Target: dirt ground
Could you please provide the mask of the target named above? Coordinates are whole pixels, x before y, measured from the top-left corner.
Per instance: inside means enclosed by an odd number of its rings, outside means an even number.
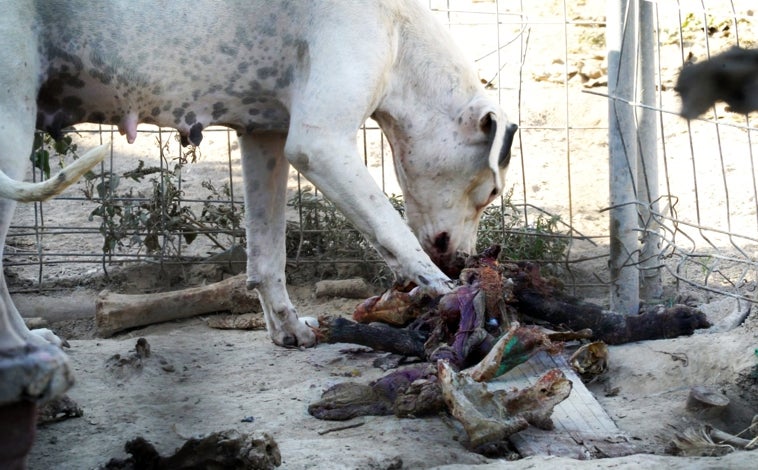
[[[81,406],[84,416],[41,426],[28,462],[31,469],[91,469],[125,456],[124,443],[140,435],[167,455],[190,437],[226,429],[270,433],[278,443],[285,469],[510,468],[702,468],[755,468],[756,452],[737,452],[719,457],[676,457],[665,454],[674,434],[701,420],[683,407],[691,385],[708,385],[726,394],[732,401],[726,415],[710,424],[733,433],[743,431],[758,412],[758,309],[666,279],[667,302],[689,296],[715,322],[738,309],[753,308],[745,323],[730,332],[704,332],[688,337],[610,347],[609,370],[588,388],[640,452],[631,456],[590,461],[543,456],[511,462],[483,457],[462,447],[462,431],[448,415],[416,419],[365,417],[341,423],[316,420],[306,410],[329,386],[342,381],[369,382],[385,373],[372,363],[381,354],[350,345],[321,345],[304,351],[274,347],[263,331],[215,330],[206,326],[204,317],[149,326],[107,339],[96,336],[93,317],[95,296],[103,288],[130,294],[193,285],[204,279],[161,274],[159,267],[123,268],[110,266],[107,280],[98,264],[46,264],[41,294],[35,289],[39,269],[33,265],[5,269],[13,296],[25,316],[45,316],[59,336],[67,338],[76,384],[68,395]],[[504,66],[499,90],[522,129],[508,176],[518,200],[558,214],[578,232],[587,235],[607,234],[607,171],[607,99],[588,93],[577,77],[564,86],[561,73],[579,71],[601,80],[605,69],[601,27],[571,25],[566,51],[555,45],[566,24],[554,21],[566,4],[555,0],[522,5],[532,23],[522,77],[517,76],[520,53],[517,40],[504,49],[503,65],[490,56],[478,62],[483,78]],[[689,127],[676,115],[663,113],[670,192],[678,196],[680,218],[755,236],[755,198],[749,190],[730,193],[733,210],[724,215],[724,187],[746,188],[752,167],[744,145],[757,145],[744,130],[725,128],[717,140],[703,122]],[[232,149],[233,180],[239,188],[239,151],[224,133],[205,132],[200,163],[185,168],[182,187],[190,196],[208,176],[218,181],[227,175],[227,146]],[[313,280],[292,273],[291,297],[302,314],[351,314],[357,299],[315,298]],[[116,170],[132,169],[137,158],[156,164],[154,135],[141,134],[132,147],[115,135]],[[82,227],[92,207],[80,201],[57,201],[45,210],[45,222],[49,227],[75,220]],[[664,50],[662,107],[675,113],[678,104],[671,88],[681,61],[674,43],[667,40]],[[44,238],[45,250],[66,252],[71,245],[97,253],[102,243],[98,235],[74,234]],[[466,50],[479,59],[495,40],[493,33],[464,25],[455,29]],[[603,20],[606,1],[588,0],[569,4],[566,17],[576,20]],[[114,355],[128,356],[141,336],[151,344],[152,355],[138,368],[114,365]],[[605,257],[579,265],[578,281],[607,276]],[[391,166],[369,161],[371,171],[386,184],[387,193],[399,192],[390,178]],[[8,241],[6,254],[36,246],[33,236],[16,236]],[[20,206],[12,223],[23,226],[34,225],[35,211],[30,205]],[[453,7],[462,9],[492,9],[492,2],[459,0]],[[574,257],[608,252],[602,241],[598,247],[573,246]],[[605,305],[605,292],[591,289],[579,293]],[[704,246],[695,229],[678,241]],[[716,249],[735,242],[709,232]],[[76,139],[84,149],[98,137],[84,133]],[[198,243],[186,248],[186,254],[203,254],[208,247]],[[745,289],[755,289],[755,273],[743,278]],[[736,2],[736,7],[746,19],[750,2]],[[688,50],[701,57],[705,46],[693,42]],[[696,155],[691,155],[688,133],[694,133]],[[507,41],[519,27],[511,25],[502,41]],[[367,149],[374,154],[380,145],[372,140]],[[335,431],[346,423],[359,426]],[[696,175],[700,186],[690,187]]]
[[[421,419],[401,419],[394,417],[363,417],[344,422],[319,421],[307,414],[307,406],[318,399],[325,389],[344,380],[366,383],[386,373],[371,363],[382,354],[348,344],[323,345],[307,350],[289,350],[274,346],[263,331],[216,330],[207,327],[203,318],[154,325],[108,339],[95,338],[92,318],[57,322],[52,325],[61,335],[82,338],[70,340],[69,353],[77,383],[68,395],[82,407],[84,416],[40,427],[29,461],[30,469],[95,468],[113,458],[125,458],[124,443],[140,435],[166,455],[182,445],[186,438],[228,429],[271,434],[280,447],[283,469],[329,468],[340,469],[441,468],[540,468],[544,465],[558,465],[562,468],[754,468],[755,452],[739,452],[721,457],[699,458],[666,456],[666,449],[675,432],[702,421],[684,406],[691,385],[707,385],[726,394],[732,400],[726,415],[710,424],[736,434],[747,427],[758,408],[758,367],[755,355],[758,319],[755,311],[746,324],[731,332],[635,343],[610,348],[609,371],[590,387],[598,401],[641,453],[627,457],[587,461],[543,456],[506,463],[505,459],[490,459],[468,451],[460,442],[465,435],[450,417],[440,415]],[[297,307],[312,313],[350,313],[357,301],[349,299],[316,299],[311,285],[291,288]],[[114,365],[114,355],[128,356],[141,336],[150,342],[152,354],[139,368]],[[332,432],[325,432],[352,423],[360,426]],[[718,319],[718,310],[710,318]]]

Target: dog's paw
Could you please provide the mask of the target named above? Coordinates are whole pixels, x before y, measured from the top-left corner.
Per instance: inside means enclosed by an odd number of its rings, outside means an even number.
[[[429,282],[424,285],[418,285],[412,289],[410,293],[411,297],[414,297],[426,295],[433,297],[440,296],[452,292],[456,286],[456,282],[447,278],[442,278]]]
[[[294,322],[290,323],[288,328],[284,326],[281,330],[269,331],[270,336],[273,342],[278,345],[289,348],[306,348],[315,346],[316,342],[316,338],[314,330],[310,325],[314,323],[317,327],[318,323],[316,319],[307,317],[297,318]]]
[[[62,339],[49,329],[45,328],[31,329],[28,339],[30,343],[42,346],[43,345],[50,344],[59,347],[69,347],[68,342],[64,339]]]

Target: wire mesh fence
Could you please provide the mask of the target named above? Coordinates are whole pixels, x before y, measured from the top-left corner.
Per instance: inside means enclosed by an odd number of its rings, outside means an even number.
[[[735,45],[755,46],[758,36],[751,1],[631,2],[636,7],[649,7],[649,30],[629,22],[629,14],[610,14],[605,0],[518,2],[509,1],[429,0],[429,7],[449,29],[478,68],[483,84],[520,126],[506,183],[506,194],[489,210],[480,230],[482,244],[498,242],[510,247],[527,247],[511,255],[551,264],[553,271],[575,294],[597,297],[607,296],[614,281],[609,263],[632,269],[643,291],[652,274],[660,277],[660,291],[652,296],[665,301],[693,288],[704,300],[716,293],[750,300],[755,287],[758,226],[755,157],[757,128],[748,116],[727,113],[721,103],[700,119],[688,122],[678,115],[680,104],[673,88],[681,65]],[[93,178],[53,201],[18,206],[4,252],[7,271],[43,287],[68,279],[104,272],[127,263],[206,263],[210,255],[243,242],[240,154],[234,134],[224,128],[207,128],[202,146],[184,149],[173,131],[141,125],[136,145],[128,145],[108,126],[79,126],[71,139],[82,147],[113,138],[112,156]],[[350,226],[342,222],[309,184],[293,171],[289,181],[288,254],[291,267],[319,277],[363,273],[361,266],[372,266],[371,275],[382,281],[389,277],[377,255]],[[609,170],[609,102],[629,110],[634,122],[652,118],[654,132],[635,130],[636,154],[625,153],[636,193],[625,203],[633,208],[632,246],[609,258],[614,241],[610,227],[610,183],[615,177]],[[609,92],[608,61],[610,28],[639,30],[633,51],[652,48],[652,95],[649,85],[640,90],[637,71],[629,78],[638,92],[622,97]],[[372,175],[402,211],[389,145],[371,120],[357,135],[357,144]],[[657,157],[639,165],[636,153]],[[653,242],[641,243],[646,233],[654,234]]]
[[[630,117],[628,129],[610,133],[611,139],[626,140],[619,147],[619,173],[631,175],[626,197],[611,198],[611,211],[626,204],[631,211],[632,223],[625,225],[630,242],[618,251],[619,271],[628,268],[635,278],[639,272],[641,292],[654,297],[659,290],[655,284],[669,278],[673,283],[751,301],[755,287],[755,235],[756,231],[755,168],[753,164],[755,127],[748,116],[727,112],[723,103],[717,104],[700,120],[689,122],[676,115],[681,108],[676,94],[672,92],[681,67],[691,62],[704,60],[716,53],[734,46],[752,47],[756,45],[756,28],[751,20],[753,12],[750,2],[614,2],[617,9],[616,36],[622,40],[617,49],[622,56],[628,50],[629,65],[608,74],[612,121],[618,109],[626,109]],[[612,248],[614,243],[616,220],[612,217],[610,230]],[[622,82],[629,83],[626,93],[612,86]],[[623,43],[636,36],[638,41],[631,41],[628,48]]]

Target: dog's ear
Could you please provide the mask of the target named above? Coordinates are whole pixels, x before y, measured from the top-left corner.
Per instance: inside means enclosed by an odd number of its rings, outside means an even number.
[[[496,161],[499,168],[506,169],[509,164],[511,156],[511,149],[516,131],[519,127],[514,123],[509,123],[504,119],[505,122],[499,122],[498,115],[494,112],[489,112],[480,119],[480,130],[488,134],[491,147],[490,160],[492,162]]]

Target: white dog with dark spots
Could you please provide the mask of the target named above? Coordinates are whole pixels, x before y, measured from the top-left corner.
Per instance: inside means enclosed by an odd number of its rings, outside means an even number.
[[[281,346],[311,346],[316,341],[312,330],[299,321],[285,286],[285,199],[289,166],[294,166],[330,199],[373,244],[397,275],[435,293],[451,288],[444,269],[458,251],[472,252],[480,213],[501,192],[516,127],[486,94],[467,58],[454,44],[447,30],[417,0],[193,1],[112,0],[107,2],[48,0],[18,0],[4,4],[0,42],[1,179],[0,242],[4,243],[16,201],[41,200],[60,191],[101,158],[107,149],[98,147],[43,185],[17,182],[26,171],[35,127],[59,137],[63,128],[85,122],[114,124],[133,143],[140,122],[177,128],[185,144],[200,144],[205,126],[225,125],[238,132],[244,175],[249,287],[259,293],[271,339]],[[391,144],[396,172],[406,200],[407,226],[362,164],[356,142],[357,131],[369,116],[378,122]],[[3,278],[0,294],[0,350],[23,345],[32,339],[11,300]]]

